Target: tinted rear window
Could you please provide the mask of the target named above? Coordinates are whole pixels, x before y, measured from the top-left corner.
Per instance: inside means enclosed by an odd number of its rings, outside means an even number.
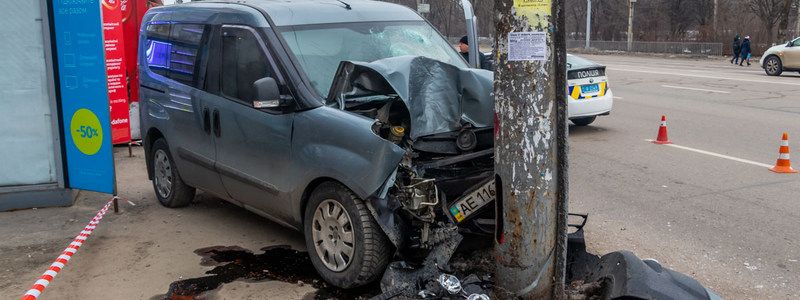
[[[600,66],[600,65],[596,63],[586,59],[573,55],[571,55],[571,54],[567,56],[567,69],[569,70],[578,69],[582,69],[596,66]]]
[[[147,27],[147,39],[145,43],[145,52],[148,68],[153,72],[190,86],[196,86],[200,50],[205,30],[205,25],[192,24],[150,23]]]

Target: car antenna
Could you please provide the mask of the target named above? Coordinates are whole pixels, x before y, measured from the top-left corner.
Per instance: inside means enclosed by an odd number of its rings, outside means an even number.
[[[339,2],[345,5],[345,7],[347,10],[351,10],[352,9],[350,5],[347,3],[341,0],[336,0]]]

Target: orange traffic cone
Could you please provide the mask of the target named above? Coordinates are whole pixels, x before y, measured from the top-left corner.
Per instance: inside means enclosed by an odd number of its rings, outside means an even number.
[[[661,124],[658,131],[658,135],[656,140],[652,143],[659,144],[669,144],[673,143],[669,140],[667,131],[667,127],[666,116],[662,114],[661,123]]]
[[[792,168],[790,158],[790,152],[788,138],[788,134],[784,132],[782,138],[781,145],[779,149],[779,157],[777,160],[776,165],[772,168],[770,170],[777,173],[798,173],[798,171]]]

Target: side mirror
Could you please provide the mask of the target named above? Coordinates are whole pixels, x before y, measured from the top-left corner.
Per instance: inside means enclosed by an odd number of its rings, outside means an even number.
[[[266,77],[255,81],[253,84],[256,94],[256,98],[253,102],[253,107],[258,109],[263,108],[276,108],[288,106],[290,104],[290,100],[281,96],[278,85],[274,78]]]

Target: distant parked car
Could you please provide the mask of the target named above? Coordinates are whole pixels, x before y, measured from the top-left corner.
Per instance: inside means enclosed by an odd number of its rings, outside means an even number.
[[[761,67],[765,70],[766,74],[772,76],[779,76],[785,71],[796,71],[800,72],[800,37],[799,37],[783,45],[777,45],[770,48],[762,55],[760,62]]]
[[[568,83],[568,117],[576,126],[586,126],[594,122],[597,116],[602,116],[609,115],[613,106],[613,94],[608,85],[608,79],[605,75],[605,66],[599,64],[572,54],[567,54],[567,61]],[[493,52],[491,53],[484,53],[489,61],[489,64],[493,70],[495,64],[495,60]]]

